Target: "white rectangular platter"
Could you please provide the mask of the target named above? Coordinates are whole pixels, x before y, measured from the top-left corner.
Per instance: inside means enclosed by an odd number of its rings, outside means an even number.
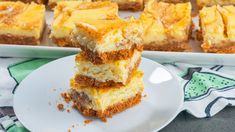
[[[20,57],[41,58],[58,58],[70,55],[75,54],[81,50],[77,48],[72,48],[58,47],[54,44],[52,42],[49,38],[49,33],[50,27],[53,17],[53,12],[51,11],[47,11],[46,14],[46,20],[47,26],[46,31],[44,31],[43,39],[40,45],[36,46],[16,45],[12,45],[0,44],[0,57]],[[200,47],[200,43],[195,40],[190,41],[193,51],[191,52],[169,52],[149,51],[145,51],[143,52],[143,56],[154,60],[162,63],[167,62],[165,63],[172,62],[179,62],[195,64],[206,64],[227,65],[235,65],[235,54],[222,54],[204,53],[202,52]],[[120,16],[124,18],[129,16],[133,16],[137,18],[139,17],[140,12],[125,12],[121,11]],[[198,29],[198,18],[194,16],[193,20],[196,28],[194,29]]]

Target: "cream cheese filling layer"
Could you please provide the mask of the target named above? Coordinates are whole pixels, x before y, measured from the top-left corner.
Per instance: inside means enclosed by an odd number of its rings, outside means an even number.
[[[85,106],[88,108],[98,111],[103,111],[107,109],[109,107],[115,104],[120,103],[130,98],[135,96],[137,94],[142,92],[144,88],[142,78],[142,72],[138,71],[137,71],[130,82],[127,85],[120,88],[101,89],[96,90],[98,89],[88,87],[84,88],[76,88],[72,87],[73,90],[74,88],[77,92],[81,93],[85,93],[88,96],[91,101],[91,103],[87,104],[83,104],[83,106]]]
[[[129,71],[133,69],[138,62],[141,56],[141,52],[135,50],[133,56],[129,59],[125,60],[121,60],[113,62],[107,64],[95,65],[89,61],[87,60],[76,61],[76,67],[77,71],[76,74],[81,75],[87,76],[93,78],[94,78],[98,81],[103,82],[105,82],[109,80],[113,80],[115,82],[121,82],[124,84],[125,84],[127,80],[129,75]]]

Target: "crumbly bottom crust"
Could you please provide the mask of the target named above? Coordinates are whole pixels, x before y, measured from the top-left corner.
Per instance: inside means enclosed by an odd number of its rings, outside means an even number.
[[[79,45],[77,43],[76,45],[72,42],[70,38],[65,38],[67,37],[63,38],[58,38],[52,37],[53,44],[54,42],[56,44],[60,47],[78,47],[79,49]]]
[[[221,46],[211,46],[208,44],[205,43],[201,45],[202,48],[204,52],[213,53],[223,53],[230,54],[228,53],[232,54],[230,53],[235,53],[235,44],[234,46],[235,42],[234,44],[230,43],[226,44],[227,43],[223,44],[217,44]],[[214,45],[216,45],[215,43]]]
[[[159,51],[174,51],[178,52],[185,51],[190,51],[192,50],[191,47],[188,42],[179,42],[175,43],[171,43],[160,45],[152,43],[148,44],[145,44],[144,46],[144,50]]]
[[[34,37],[22,36],[7,34],[4,34],[0,35],[0,44],[9,44],[24,45],[35,45],[40,44],[40,37],[39,39]]]
[[[143,10],[143,4],[145,3],[139,2],[128,2],[124,3],[118,3],[119,9],[122,10],[126,10],[139,11]]]
[[[136,63],[134,67],[131,69],[129,69],[128,78],[125,84],[124,84],[121,82],[114,82],[113,80],[109,80],[105,82],[103,82],[99,81],[94,78],[82,75],[75,75],[75,79],[76,83],[78,83],[80,85],[85,86],[89,86],[97,88],[103,88],[116,87],[118,88],[124,86],[124,85],[129,83],[132,77],[135,70],[137,70],[141,60],[141,57]]]
[[[139,51],[142,51],[143,50],[143,46],[141,45],[134,45],[130,48],[132,49],[124,49],[115,51],[99,53],[97,52],[93,52],[89,50],[89,49],[84,46],[80,45],[80,48],[84,51],[84,55],[94,64],[104,64],[117,60],[125,60],[129,58],[133,55],[135,49]]]
[[[115,114],[121,112],[138,104],[141,102],[141,97],[142,99],[141,93],[136,94],[135,96],[128,99],[124,101],[113,105],[108,107],[106,110],[102,111],[98,111],[91,109],[83,107],[80,103],[74,100],[73,101],[74,105],[80,112],[82,114],[85,116],[94,116],[99,118],[103,121],[105,121],[107,117],[111,117]]]

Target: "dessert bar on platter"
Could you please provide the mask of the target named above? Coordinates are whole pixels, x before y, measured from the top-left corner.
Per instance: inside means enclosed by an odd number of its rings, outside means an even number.
[[[223,53],[235,53],[235,20],[235,7],[233,6],[221,6],[217,5],[217,6],[208,7],[204,7],[199,13],[200,21],[201,28],[200,35],[202,39],[202,44],[201,46],[204,51],[204,52]]]
[[[191,4],[190,2],[182,3],[173,3],[159,2],[152,0],[153,1],[149,1],[140,17],[140,19],[143,23],[144,27],[144,34],[143,38],[144,50],[168,51],[187,51],[191,50],[191,48],[189,44],[189,40],[191,33],[192,20],[191,15]]]
[[[34,4],[36,3],[27,4],[20,2],[11,2],[3,1],[5,2],[0,2],[0,44],[13,44],[32,45],[36,45],[40,44],[40,43],[43,33],[45,25],[45,7],[44,5]]]
[[[62,47],[79,47],[79,45],[72,42],[71,34],[72,32],[75,28],[75,22],[78,22],[86,18],[87,18],[94,20],[99,20],[97,19],[106,20],[118,19],[118,7],[116,3],[106,2],[88,2],[68,1],[61,1],[63,2],[58,2],[57,6],[54,9],[54,20],[53,20],[51,32],[50,37],[53,41],[55,43],[59,46]]]

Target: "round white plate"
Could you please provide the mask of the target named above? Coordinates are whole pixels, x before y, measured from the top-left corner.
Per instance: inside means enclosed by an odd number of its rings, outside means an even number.
[[[134,132],[132,131],[147,132],[159,130],[171,122],[177,115],[180,111],[183,104],[183,90],[180,86],[177,78],[161,65],[151,60],[143,58],[141,63],[140,68],[144,73],[144,84],[145,88],[144,92],[147,96],[142,98],[142,102],[138,105],[118,114],[114,115],[113,118],[109,118],[108,122],[104,123],[97,119],[95,119],[89,124],[84,124],[84,120],[88,119],[75,110],[66,105],[64,107],[70,109],[70,113],[66,112],[66,110],[62,112],[57,109],[57,104],[62,103],[66,104],[60,96],[60,92],[66,92],[69,88],[69,80],[74,74],[75,70],[74,65],[75,65],[74,58],[76,56],[68,56],[70,57],[61,58],[43,66],[35,71],[24,79],[18,87],[14,96],[14,110],[18,118],[23,124],[25,127],[34,132],[66,132],[69,130],[76,132],[112,132],[119,131],[123,132],[127,131]]]

